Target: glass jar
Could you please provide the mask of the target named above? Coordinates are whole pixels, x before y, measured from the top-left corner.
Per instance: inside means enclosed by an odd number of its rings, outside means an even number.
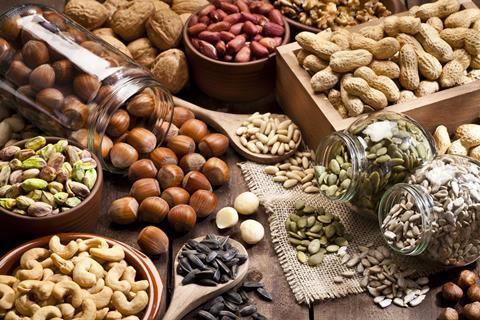
[[[160,144],[168,131],[173,113],[173,101],[170,93],[151,77],[150,73],[137,64],[133,60],[60,13],[47,7],[34,5],[21,5],[10,10],[0,17],[0,83],[1,103],[19,111],[34,124],[50,135],[72,138],[97,154],[106,169],[112,172],[124,172],[132,161],[147,154]],[[115,154],[110,152],[115,144]]]
[[[480,162],[464,156],[444,155],[419,168],[407,178],[407,183],[397,184],[386,192],[382,198],[379,206],[378,217],[381,230],[385,240],[393,250],[401,254],[413,256],[420,256],[430,261],[449,266],[463,266],[473,262],[480,257]]]
[[[436,152],[432,136],[427,132],[415,121],[407,116],[392,112],[383,111],[364,116],[357,120],[345,131],[334,133],[321,140],[316,152],[315,169],[316,179],[322,193],[333,200],[348,201],[356,212],[366,213],[367,216],[375,217],[379,201],[384,191],[395,184],[403,181],[409,173],[422,164],[433,159]]]

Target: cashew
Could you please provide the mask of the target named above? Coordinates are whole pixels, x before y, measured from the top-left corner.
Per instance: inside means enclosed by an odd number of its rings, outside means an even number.
[[[109,305],[111,299],[113,294],[113,290],[109,287],[105,286],[101,291],[95,294],[90,294],[90,298],[94,301],[97,309],[100,309]]]
[[[54,275],[55,273],[52,269],[48,268],[44,268],[43,271],[42,280],[45,281],[50,277]]]
[[[28,317],[19,316],[16,312],[17,311],[10,310],[5,316],[4,320],[30,320],[30,318]]]
[[[53,262],[51,258],[51,257],[48,258],[40,262],[43,268],[50,268],[54,266]]]
[[[64,259],[69,259],[71,258],[77,253],[79,245],[73,240],[68,243],[68,245],[62,245],[59,237],[55,235],[56,236],[52,236],[49,242],[49,246],[50,250]]]
[[[140,319],[136,316],[132,316],[134,315],[130,316],[127,317],[121,319],[123,320],[138,320]]]
[[[80,252],[87,251],[91,249],[92,248],[108,248],[109,246],[106,240],[102,238],[90,238],[92,239],[82,240],[77,240],[79,247],[78,247]]]
[[[124,280],[120,280],[121,277],[126,269],[126,266],[120,263],[117,263],[109,270],[105,278],[105,281],[106,285],[114,290],[119,291],[126,293],[130,291],[131,287],[130,283],[128,281]]]
[[[55,274],[43,280],[47,280],[56,283],[66,281],[72,281],[72,278],[70,276],[58,274]]]
[[[75,266],[73,262],[63,259],[62,257],[55,253],[54,252],[51,256],[52,260],[54,264],[59,270],[61,272],[68,275],[71,274]]]
[[[5,284],[0,284],[0,309],[2,309],[7,310],[12,308],[14,304],[15,298],[15,291],[9,286]]]
[[[71,320],[73,317],[75,313],[75,309],[71,304],[65,303],[63,303],[56,306],[60,309],[63,319],[67,320]]]
[[[0,275],[0,284],[4,284],[9,286],[11,287],[16,283],[19,281],[16,277],[5,275]]]
[[[126,280],[130,283],[131,287],[131,291],[135,292],[145,290],[149,287],[149,282],[146,280],[135,281],[136,274],[136,270],[133,266],[128,266],[124,272],[121,278],[122,280]]]
[[[17,291],[23,294],[34,293],[39,300],[45,300],[51,296],[55,283],[48,281],[30,280],[26,280],[18,283]]]
[[[27,294],[23,294],[23,295],[18,296],[15,301],[15,307],[17,311],[21,314],[25,316],[32,316],[34,312],[35,312],[40,309],[40,306],[36,303],[34,301],[30,300]]]
[[[119,291],[115,291],[112,298],[112,304],[118,311],[124,315],[134,315],[140,312],[147,306],[148,302],[148,296],[146,292],[142,291],[137,292],[136,296],[129,302],[127,298],[124,293]]]
[[[43,274],[43,268],[40,262],[39,262],[35,260],[31,260],[27,262],[26,261],[26,265],[27,269],[21,269],[16,273],[16,277],[20,279],[21,280],[39,280],[42,278]]]
[[[74,320],[92,320],[96,318],[96,311],[95,303],[90,299],[85,299],[82,304],[82,312],[78,315],[74,317]]]
[[[109,311],[106,316],[105,319],[106,320],[121,320],[122,318],[122,314],[120,312],[116,311]]]
[[[35,312],[31,319],[32,320],[44,320],[49,319],[53,317],[61,317],[62,315],[60,309],[54,306],[47,306],[41,308]]]
[[[72,306],[76,308],[81,305],[84,297],[84,293],[78,284],[72,281],[66,281],[64,282],[56,283],[53,290],[53,296],[56,298],[61,300],[65,298],[66,294],[71,296],[71,302]]]
[[[94,286],[98,279],[103,277],[104,269],[99,263],[94,260],[90,258],[82,258],[76,265],[73,271],[73,280],[81,286],[88,288]]]
[[[87,289],[87,291],[91,294],[95,294],[99,292],[105,287],[105,283],[104,279],[99,279],[93,287]]]
[[[95,320],[104,320],[106,317],[109,311],[109,308],[102,308],[104,309],[98,310],[96,312],[96,316]]]
[[[20,260],[20,266],[23,268],[28,268],[27,264],[30,260],[34,260],[40,263],[39,259],[43,260],[48,258],[50,255],[50,251],[44,248],[33,248],[31,249],[26,251],[22,256]]]
[[[90,254],[94,257],[99,258],[105,261],[113,262],[117,262],[123,260],[125,256],[125,255],[124,251],[122,247],[118,245],[114,245],[110,248],[93,248],[89,250]]]

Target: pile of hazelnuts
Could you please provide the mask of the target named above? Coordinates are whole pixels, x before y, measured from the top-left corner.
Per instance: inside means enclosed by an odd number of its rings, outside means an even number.
[[[480,320],[480,286],[476,284],[478,277],[473,271],[467,270],[462,270],[456,282],[446,282],[442,287],[442,299],[452,306],[444,309],[437,319],[442,320],[459,320],[459,312],[456,310],[461,308],[458,302],[462,302],[465,296],[466,296],[468,303],[463,306],[463,311],[461,312],[464,317],[469,320]]]
[[[163,145],[154,149],[146,158],[134,161],[129,167],[128,177],[132,184],[129,196],[118,199],[113,202],[109,210],[109,215],[114,223],[126,225],[139,221],[151,224],[158,224],[166,219],[170,229],[177,234],[183,234],[192,230],[195,226],[198,218],[208,217],[216,208],[218,199],[212,189],[228,183],[230,176],[228,165],[220,158],[227,150],[229,146],[229,140],[225,135],[218,133],[210,133],[208,127],[203,121],[196,119],[191,111],[182,107],[175,107],[171,127]],[[138,242],[143,251],[148,254],[159,254],[165,252],[168,248],[168,238],[161,229],[151,226],[140,233]],[[157,243],[156,239],[162,239],[167,242],[166,246]]]

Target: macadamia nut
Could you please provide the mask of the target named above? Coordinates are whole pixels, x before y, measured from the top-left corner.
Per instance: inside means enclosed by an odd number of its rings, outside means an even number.
[[[225,207],[218,211],[216,217],[216,224],[219,229],[224,229],[229,228],[235,226],[239,219],[238,215],[237,210],[231,207]]]
[[[234,202],[234,207],[238,212],[239,213],[245,215],[250,215],[256,212],[259,206],[259,200],[257,196],[251,192],[245,192],[237,196]]]
[[[262,224],[256,220],[248,219],[241,223],[240,227],[241,237],[246,243],[251,244],[255,244],[259,242],[263,239],[264,235],[264,228]]]

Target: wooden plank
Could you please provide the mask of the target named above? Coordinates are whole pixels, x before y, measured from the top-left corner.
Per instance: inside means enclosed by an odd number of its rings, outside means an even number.
[[[324,94],[317,94],[313,92],[310,83],[311,76],[298,64],[295,54],[301,49],[297,42],[277,48],[277,100],[286,114],[293,118],[302,129],[306,142],[311,148],[315,148],[322,137],[332,132],[345,129],[359,117],[353,117],[343,119],[328,100]],[[384,109],[399,112],[404,112],[417,120],[429,130],[433,130],[438,124],[445,124],[451,131],[459,124],[473,121],[478,115],[478,103],[480,99],[480,81],[478,80],[465,85],[443,90],[434,94],[408,101],[404,103],[390,106]],[[355,31],[365,26],[379,24],[381,19],[350,28],[350,30]],[[460,0],[463,8],[473,8],[477,6],[470,0]],[[404,12],[396,15],[404,15],[408,12]]]
[[[257,305],[258,311],[264,315],[269,319],[309,319],[309,308],[305,305],[299,305],[295,303],[294,297],[281,268],[273,248],[267,221],[268,217],[262,207],[256,214],[246,217],[240,216],[240,222],[247,219],[255,219],[261,222],[265,227],[265,237],[258,245],[246,247],[250,258],[250,264],[249,271],[256,270],[263,274],[263,281],[267,289],[273,296],[273,302],[269,303],[259,299],[252,294],[251,302]],[[216,192],[219,197],[218,209],[227,206],[232,206],[234,200],[237,195],[248,190],[239,168],[236,164],[240,160],[236,154],[230,150],[225,157],[231,171],[231,180],[229,185],[219,188]],[[187,235],[177,238],[173,242],[173,255],[175,255],[181,247],[188,239],[203,236],[209,233],[213,233],[223,235],[228,235],[241,242],[238,226],[229,230],[219,232],[215,225],[214,215],[206,218],[198,224],[194,230]],[[193,312],[185,319],[194,319],[194,312]]]

